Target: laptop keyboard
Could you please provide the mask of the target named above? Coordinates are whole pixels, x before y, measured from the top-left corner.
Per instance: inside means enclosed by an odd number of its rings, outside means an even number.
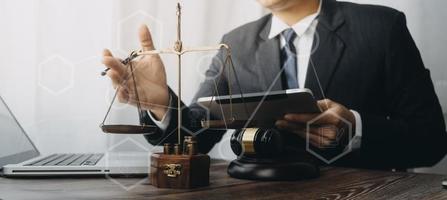
[[[104,154],[53,154],[51,155],[31,163],[30,163],[25,166],[93,166],[102,158]]]

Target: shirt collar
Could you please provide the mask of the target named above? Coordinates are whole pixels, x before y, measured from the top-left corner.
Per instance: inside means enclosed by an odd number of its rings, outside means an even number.
[[[297,35],[300,37],[308,30],[312,23],[318,16],[320,14],[323,1],[320,0],[318,11],[315,13],[306,17],[298,22],[292,26],[290,26],[274,15],[273,14],[272,19],[270,31],[268,38],[271,39],[282,33],[285,30],[289,28],[293,28]]]

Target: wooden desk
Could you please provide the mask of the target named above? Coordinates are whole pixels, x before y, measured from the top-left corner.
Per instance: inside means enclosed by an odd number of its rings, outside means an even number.
[[[180,190],[158,189],[150,185],[145,179],[129,178],[114,179],[126,187],[130,187],[137,182],[142,181],[128,191],[112,181],[104,178],[75,178],[53,179],[12,179],[0,178],[0,199],[184,199],[307,199],[406,199],[447,199],[447,190],[442,188],[441,183],[446,176],[408,173],[372,171],[367,170],[340,168],[323,168],[321,178],[312,180],[293,182],[260,182],[234,179],[229,177],[226,172],[227,162],[217,162],[212,165],[211,174],[211,183],[209,187],[190,190]]]

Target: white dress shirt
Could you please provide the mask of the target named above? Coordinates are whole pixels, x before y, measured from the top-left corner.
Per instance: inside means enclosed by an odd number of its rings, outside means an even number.
[[[298,22],[292,26],[290,26],[274,15],[272,17],[272,21],[269,35],[269,39],[275,39],[276,37],[280,37],[280,48],[282,48],[286,45],[286,41],[284,37],[281,33],[287,29],[292,28],[296,32],[297,36],[294,42],[295,47],[297,52],[297,72],[298,82],[300,87],[304,87],[308,70],[308,66],[313,64],[310,62],[311,54],[316,50],[312,49],[313,47],[313,43],[316,30],[318,23],[318,16],[321,10],[322,5],[322,1],[320,1],[319,9],[318,9],[317,13],[310,15]],[[351,110],[355,117],[355,130],[355,134],[351,142],[352,148],[356,149],[360,148],[362,132],[362,125],[361,118],[358,112]],[[168,112],[161,121],[156,121],[150,113],[149,115],[151,118],[160,129],[166,130],[169,122],[170,116],[170,108]]]

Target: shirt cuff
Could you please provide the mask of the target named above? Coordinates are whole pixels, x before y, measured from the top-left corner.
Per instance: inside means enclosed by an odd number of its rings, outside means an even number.
[[[158,128],[160,128],[163,132],[167,130],[171,117],[171,109],[170,105],[171,105],[172,98],[170,96],[169,102],[169,106],[167,111],[161,120],[156,120],[154,116],[153,116],[151,112],[148,112],[148,114],[150,118]]]
[[[362,122],[360,114],[356,111],[352,110],[350,110],[353,114],[355,118],[355,133],[353,138],[351,139],[350,144],[353,150],[356,150],[360,149],[361,145],[362,133]]]

